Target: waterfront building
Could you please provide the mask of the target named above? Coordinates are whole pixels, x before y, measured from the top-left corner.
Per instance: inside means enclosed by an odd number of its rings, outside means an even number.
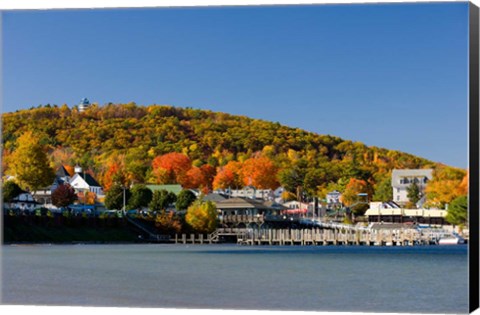
[[[424,195],[427,184],[433,177],[432,172],[433,174],[433,169],[394,169],[392,172],[392,177],[391,181],[393,192],[393,201],[403,206],[409,202],[407,188],[413,183],[417,185],[422,196]]]
[[[270,189],[256,189],[255,187],[251,186],[247,186],[242,189],[237,189],[229,190],[228,193],[231,197],[249,198],[253,199],[272,200],[275,198],[274,191]]]
[[[22,192],[21,194],[14,198],[13,199],[9,204],[9,208],[13,210],[26,211],[32,211],[36,209],[38,204],[33,197],[31,193],[27,192]]]
[[[447,212],[446,210],[434,209],[413,209],[393,208],[395,207],[388,208],[381,206],[374,208],[370,208],[365,212],[365,216],[370,223],[412,223],[434,225],[441,226],[449,223],[445,219]]]
[[[309,209],[309,203],[300,202],[295,200],[291,201],[290,201],[283,203],[283,207],[284,206],[289,209],[300,209],[305,210],[305,211]]]
[[[220,193],[210,193],[206,195],[203,198],[204,201],[211,201],[215,203],[228,199],[228,196],[225,195]]]
[[[263,224],[267,215],[272,215],[277,214],[278,210],[267,205],[261,201],[248,198],[242,198],[236,197],[216,202],[216,205],[219,216],[220,225],[224,227],[233,227],[244,228],[248,226]]]

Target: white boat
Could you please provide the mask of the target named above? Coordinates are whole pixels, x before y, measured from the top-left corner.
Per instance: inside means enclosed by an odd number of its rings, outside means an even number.
[[[448,234],[443,236],[438,240],[438,244],[441,245],[450,245],[465,244],[465,239],[462,238],[462,237],[455,233],[451,233],[453,234]]]

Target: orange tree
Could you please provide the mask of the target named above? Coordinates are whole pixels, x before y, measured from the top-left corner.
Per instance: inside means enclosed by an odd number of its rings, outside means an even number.
[[[217,169],[217,173],[213,180],[213,189],[241,188],[242,184],[241,173],[242,163],[235,161],[229,161],[227,164]]]
[[[243,184],[247,186],[250,185],[255,187],[258,189],[274,189],[278,188],[279,184],[277,177],[278,169],[274,163],[270,159],[266,157],[255,157],[248,159],[244,162],[241,173],[242,173]]]
[[[172,152],[156,157],[152,162],[152,173],[157,183],[162,184],[169,184],[180,183],[186,179],[187,172],[189,171],[192,166],[191,160],[186,155],[176,152]]]

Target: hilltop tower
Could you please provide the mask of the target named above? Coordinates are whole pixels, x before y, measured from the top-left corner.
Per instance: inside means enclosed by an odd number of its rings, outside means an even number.
[[[79,107],[79,112],[83,112],[91,105],[88,99],[87,98],[83,98],[80,103],[78,107]]]

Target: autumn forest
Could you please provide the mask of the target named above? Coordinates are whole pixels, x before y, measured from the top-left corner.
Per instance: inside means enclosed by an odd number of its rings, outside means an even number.
[[[467,191],[467,172],[403,152],[368,146],[330,135],[322,135],[284,126],[278,123],[210,111],[161,105],[140,106],[133,103],[123,104],[92,105],[84,112],[79,112],[78,107],[47,105],[2,115],[3,131],[3,175],[14,175],[19,148],[23,142],[30,142],[46,152],[52,170],[64,165],[67,170],[73,171],[73,166],[78,164],[97,179],[107,192],[116,181],[126,186],[141,183],[164,184],[179,183],[185,188],[198,189],[207,192],[214,189],[239,188],[248,185],[261,189],[285,187],[285,199],[307,199],[313,197],[324,198],[327,192],[337,190],[343,193],[345,204],[350,203],[358,192],[367,192],[370,200],[387,201],[391,199],[391,170],[396,169],[434,168],[434,177],[427,191],[430,205],[441,207]]]

